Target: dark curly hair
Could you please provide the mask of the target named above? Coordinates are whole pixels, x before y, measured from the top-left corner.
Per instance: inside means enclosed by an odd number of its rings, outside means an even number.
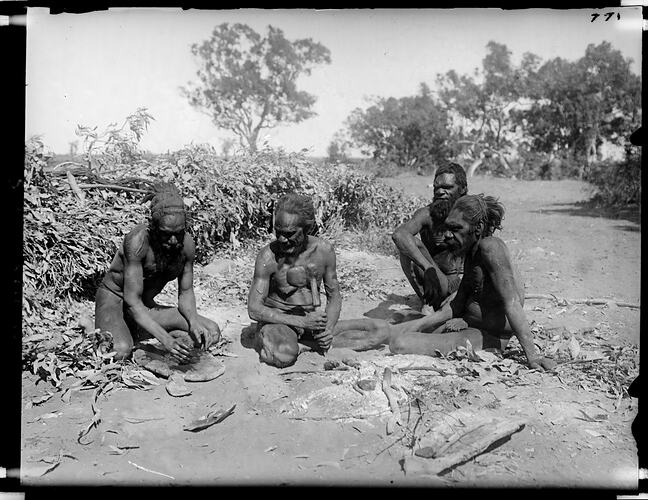
[[[183,199],[178,189],[174,184],[167,182],[159,182],[154,185],[152,192],[145,199],[151,199],[150,212],[151,220],[159,220],[163,215],[179,213],[186,215],[186,212]]]
[[[290,193],[282,196],[275,204],[275,214],[281,211],[298,215],[300,218],[302,227],[307,230],[307,232],[313,229],[315,225],[315,213],[314,206],[310,197],[294,193]]]
[[[457,163],[451,162],[444,162],[436,171],[434,177],[435,179],[439,176],[443,174],[451,174],[455,176],[455,182],[461,189],[464,194],[467,192],[467,181],[465,169],[461,165]]]
[[[454,204],[453,209],[461,210],[467,220],[474,226],[481,222],[484,224],[484,228],[483,237],[491,236],[495,230],[502,230],[501,223],[503,219],[505,210],[503,205],[494,197],[481,194],[475,195],[465,195],[459,198]]]

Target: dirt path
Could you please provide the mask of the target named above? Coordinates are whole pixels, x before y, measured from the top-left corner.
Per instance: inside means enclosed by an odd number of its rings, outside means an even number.
[[[224,336],[232,341],[227,350],[237,357],[219,358],[227,370],[223,376],[211,382],[191,385],[193,394],[180,399],[167,395],[163,381],[149,390],[115,389],[99,399],[101,424],[87,435],[91,444],[77,444],[77,434],[92,421],[91,391],[76,392],[68,404],[57,396],[23,411],[23,478],[26,484],[286,484],[516,486],[574,486],[634,489],[637,481],[636,447],[629,428],[637,407],[636,400],[616,397],[605,383],[586,370],[597,362],[569,365],[559,376],[529,371],[514,362],[504,366],[480,362],[432,360],[448,366],[464,366],[487,375],[465,377],[401,371],[394,375],[403,409],[403,426],[388,436],[384,428],[390,410],[381,389],[362,395],[351,388],[354,380],[405,361],[407,357],[389,355],[388,349],[358,353],[333,348],[327,357],[340,360],[351,355],[361,363],[361,371],[323,372],[323,357],[305,351],[291,370],[321,371],[288,375],[258,362],[257,354],[248,347],[246,328],[249,323],[243,298],[247,283],[238,283],[226,300],[215,302],[216,290],[199,290],[199,309],[225,327]],[[599,217],[574,203],[587,197],[580,183],[572,181],[527,182],[476,177],[470,184],[470,190],[500,196],[507,209],[502,236],[526,279],[526,291],[570,298],[604,297],[639,303],[640,226],[634,220]],[[522,418],[527,424],[508,441],[443,475],[405,474],[399,461],[412,453],[404,444],[417,432],[415,421],[427,411],[485,413],[502,418]],[[560,306],[545,300],[528,300],[525,309],[536,330],[542,332],[541,345],[547,350],[575,337],[584,353],[613,352],[639,344],[639,311],[635,309],[580,305]],[[344,294],[342,319],[366,316],[389,318],[415,302],[394,258],[347,250],[339,250],[338,267]],[[183,425],[206,412],[209,405],[226,408],[236,403],[235,413],[224,421],[196,434],[182,430]],[[411,177],[392,179],[390,183],[424,195],[432,178]],[[24,403],[45,392],[45,385],[24,374]],[[413,405],[405,390],[419,392],[426,401],[424,411]],[[227,266],[219,265],[197,271],[201,275],[226,272]],[[56,462],[60,465],[43,475]]]

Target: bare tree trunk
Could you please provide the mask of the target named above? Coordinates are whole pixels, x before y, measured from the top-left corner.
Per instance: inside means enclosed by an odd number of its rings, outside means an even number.
[[[467,177],[472,177],[481,164],[484,158],[480,155],[470,166],[467,171]]]

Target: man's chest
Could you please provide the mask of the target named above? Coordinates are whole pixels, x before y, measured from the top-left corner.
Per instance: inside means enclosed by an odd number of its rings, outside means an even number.
[[[183,254],[173,255],[166,255],[162,253],[156,254],[151,249],[148,253],[143,265],[143,274],[145,280],[162,280],[169,281],[178,277],[182,272],[186,260]]]

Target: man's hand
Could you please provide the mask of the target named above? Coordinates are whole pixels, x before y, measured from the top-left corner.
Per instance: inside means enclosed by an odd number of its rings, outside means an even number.
[[[332,343],[333,337],[332,333],[327,329],[326,330],[319,332],[312,333],[315,340],[319,348],[324,352],[328,351]]]
[[[443,333],[450,332],[455,332],[463,330],[468,328],[468,324],[461,318],[454,318],[449,320],[445,323]]]
[[[193,339],[196,345],[203,349],[209,348],[213,341],[213,339],[209,331],[206,327],[199,323],[191,326],[189,333]]]
[[[556,368],[557,363],[551,359],[540,356],[539,356],[528,359],[528,365],[530,369],[538,369],[544,371],[550,371]]]
[[[424,300],[426,304],[430,304],[436,309],[440,301],[441,293],[441,284],[438,277],[436,269],[433,267],[429,267],[424,273],[423,280]]]
[[[300,319],[302,319],[302,328],[310,330],[320,331],[325,329],[327,325],[327,315],[325,311],[316,310],[316,311],[306,313],[306,315]]]
[[[191,360],[193,345],[192,347],[186,335],[178,335],[168,334],[162,342],[163,346],[168,350],[174,360],[181,364],[189,362]]]

